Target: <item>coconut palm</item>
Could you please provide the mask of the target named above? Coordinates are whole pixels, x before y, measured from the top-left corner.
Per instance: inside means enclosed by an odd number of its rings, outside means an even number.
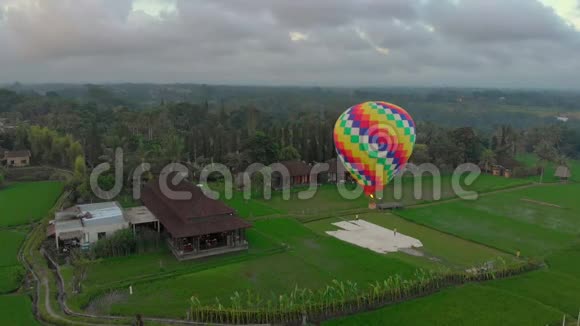
[[[554,146],[550,143],[546,141],[542,141],[534,147],[534,152],[538,158],[538,163],[541,168],[540,185],[543,181],[545,166],[548,162],[553,162],[558,155],[558,153]]]
[[[483,167],[484,165],[485,172],[489,172],[491,170],[491,166],[496,163],[496,155],[494,151],[490,149],[484,149],[481,154],[480,163]]]

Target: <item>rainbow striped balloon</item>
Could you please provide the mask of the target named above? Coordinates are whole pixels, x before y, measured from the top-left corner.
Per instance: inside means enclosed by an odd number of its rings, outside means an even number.
[[[369,101],[351,107],[341,114],[334,127],[334,141],[338,155],[354,179],[363,187],[365,194],[372,196],[376,191],[380,191],[396,174],[404,168],[412,152],[416,137],[415,130],[415,124],[411,116],[401,107],[390,103],[379,101]]]

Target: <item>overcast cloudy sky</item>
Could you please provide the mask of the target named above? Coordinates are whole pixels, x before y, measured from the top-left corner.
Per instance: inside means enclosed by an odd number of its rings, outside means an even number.
[[[461,86],[580,88],[580,0],[209,0],[0,0],[0,82],[188,82],[241,84],[375,86]]]

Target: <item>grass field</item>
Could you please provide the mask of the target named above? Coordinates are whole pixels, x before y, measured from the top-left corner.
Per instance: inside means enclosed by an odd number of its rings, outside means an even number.
[[[368,200],[363,194],[354,199],[344,199],[338,191],[336,185],[326,184],[319,186],[313,198],[302,200],[298,198],[298,193],[306,190],[306,187],[292,189],[290,200],[284,200],[280,191],[274,191],[270,200],[255,198],[248,201],[243,200],[241,192],[235,192],[233,200],[225,200],[225,202],[235,208],[241,216],[252,217],[276,214],[285,214],[296,218],[311,217],[340,214],[341,211],[357,209],[365,209],[368,205]],[[434,192],[433,177],[421,177],[421,183],[417,182],[411,177],[403,177],[401,185],[399,198],[395,196],[395,182],[391,183],[384,191],[384,197],[382,201],[387,202],[399,201],[407,205],[432,201]],[[510,179],[488,175],[480,175],[473,184],[464,187],[468,190],[486,192],[529,184],[531,180],[515,179]],[[451,182],[451,176],[441,176],[441,199],[455,197]],[[415,197],[415,187],[421,190],[421,197]],[[354,188],[351,184],[347,187]]]
[[[152,315],[181,317],[187,308],[189,298],[193,295],[212,302],[216,296],[227,301],[234,291],[244,291],[248,288],[258,292],[264,297],[286,292],[297,285],[301,287],[319,288],[335,279],[356,281],[363,284],[395,274],[410,276],[415,272],[416,267],[398,259],[382,255],[344,243],[331,237],[319,235],[292,219],[277,218],[268,220],[255,221],[254,230],[268,235],[288,248],[286,252],[263,256],[240,262],[231,262],[205,269],[135,285],[133,296],[124,296],[122,300],[111,306],[109,312],[117,314],[133,314],[143,310]],[[122,266],[126,266],[124,261],[118,265],[110,261],[97,264],[95,270],[91,269],[87,282],[89,289],[92,284],[107,282],[103,278],[103,273],[98,272],[99,265],[106,267],[111,280],[118,277],[115,271],[121,272]],[[159,305],[159,296],[164,298],[163,304]],[[74,297],[69,301],[75,301]]]
[[[457,201],[401,211],[400,215],[409,220],[471,240],[491,246],[512,253],[521,250],[523,256],[546,256],[553,252],[566,247],[576,239],[580,233],[580,203],[577,198],[580,191],[580,184],[570,184],[566,185],[547,185],[484,196],[475,201]],[[560,207],[549,206],[558,204]]]
[[[39,325],[32,314],[32,304],[30,299],[24,295],[5,295],[0,297],[0,325],[25,325],[30,326]]]
[[[0,230],[0,238],[2,241],[2,246],[0,249],[0,293],[7,293],[18,289],[23,275],[24,269],[19,263],[17,258],[17,254],[20,247],[25,238],[25,233],[15,230]]]
[[[548,257],[548,267],[543,269],[512,278],[449,289],[431,296],[391,306],[371,312],[355,316],[329,321],[324,325],[351,325],[355,324],[374,325],[394,324],[401,325],[434,325],[561,325],[562,315],[567,314],[569,322],[577,318],[580,308],[580,245],[576,244],[560,251]]]
[[[10,184],[0,190],[0,237],[2,245],[0,249],[0,293],[5,295],[0,295],[0,325],[38,325],[32,313],[32,305],[28,296],[19,294],[4,294],[18,290],[25,272],[24,267],[20,265],[17,256],[20,247],[25,239],[27,230],[25,226],[17,227],[43,218],[52,207],[63,189],[62,182],[28,182]]]
[[[9,266],[14,265],[19,263],[17,258],[17,254],[20,247],[25,238],[25,233],[21,231],[15,230],[0,230],[0,239],[2,239],[2,245],[0,248],[0,267]]]
[[[100,260],[91,265],[82,295],[69,295],[69,305],[78,310],[90,302],[89,310],[94,312],[127,315],[139,313],[155,316],[184,318],[189,305],[189,299],[193,294],[205,302],[214,302],[216,296],[225,304],[234,292],[252,289],[266,299],[295,287],[320,288],[334,279],[355,281],[363,286],[368,282],[384,279],[393,274],[412,275],[417,268],[432,269],[450,268],[463,269],[497,258],[511,259],[518,248],[524,256],[547,257],[549,268],[513,278],[449,289],[428,297],[388,307],[372,312],[329,322],[340,325],[362,324],[377,325],[391,324],[410,325],[510,325],[553,324],[565,313],[572,315],[580,300],[578,296],[580,268],[578,248],[570,248],[580,233],[579,206],[576,202],[580,184],[536,186],[484,195],[475,201],[450,201],[397,211],[400,217],[387,212],[366,211],[367,200],[362,198],[349,201],[341,198],[333,186],[322,186],[318,194],[310,200],[297,200],[283,201],[276,193],[272,200],[243,200],[239,193],[227,202],[245,217],[258,217],[248,235],[251,248],[249,252],[188,262],[177,262],[166,249],[156,253]],[[343,242],[323,233],[333,229],[332,222],[353,217],[359,213],[361,218],[420,239],[424,243],[423,258],[399,253],[383,255]],[[529,184],[530,180],[509,179],[483,176],[469,189],[485,192]],[[319,220],[300,224],[301,216],[320,216]],[[403,193],[410,193],[412,184],[404,183]],[[63,272],[68,280],[71,276],[70,267],[64,267]],[[128,295],[129,283],[133,285],[134,295]],[[423,190],[433,186],[425,181]],[[102,294],[106,288],[115,291]],[[450,188],[450,179],[443,182]],[[422,202],[414,200],[407,204]]]
[[[570,321],[577,317],[580,304],[580,221],[579,184],[541,186],[488,195],[472,202],[456,201],[402,211],[401,215],[410,220],[447,232],[509,251],[520,248],[523,254],[545,257],[547,264],[546,268],[516,277],[446,290],[431,296],[383,308],[373,312],[331,321],[327,325],[346,325],[357,324],[380,325],[387,323],[407,325],[423,325],[427,321],[432,325],[547,325],[556,325],[565,313]]]
[[[547,183],[552,182],[560,182],[559,178],[554,177],[554,173],[557,165],[553,163],[547,163],[544,172],[543,182]],[[569,160],[568,162],[569,166],[572,176],[571,180],[578,182],[580,181],[580,161],[576,160]],[[516,158],[526,166],[537,166],[538,162],[536,155],[527,153],[529,154],[521,154]],[[540,176],[532,176],[527,178],[535,182],[540,182]]]
[[[360,218],[375,224],[391,229],[397,228],[398,232],[418,239],[423,242],[423,247],[417,251],[423,252],[425,256],[420,258],[401,253],[395,253],[389,254],[422,267],[435,269],[443,267],[454,269],[463,269],[475,266],[497,258],[501,257],[509,261],[513,256],[489,247],[481,245],[413,223],[387,212],[374,212],[376,213],[363,214],[359,215]],[[331,224],[346,219],[351,219],[355,216],[345,216],[341,218],[333,218],[307,223],[306,226],[320,233],[325,235],[325,231],[335,230],[338,228]]]
[[[0,212],[0,227],[12,226],[30,223],[44,217],[49,210],[50,210],[61,193],[64,185],[60,182],[46,182],[40,182],[20,183],[10,184],[0,190],[0,206],[2,209]]]
[[[561,318],[561,313],[557,310],[530,299],[484,286],[473,284],[457,288],[448,289],[430,296],[387,307],[376,311],[361,314],[350,317],[328,321],[323,325],[403,325],[407,326],[422,325],[439,326],[460,325],[547,325]]]
[[[123,280],[135,280],[146,277],[171,273],[186,273],[189,271],[197,271],[253,258],[253,257],[280,247],[280,244],[276,243],[266,236],[253,229],[249,229],[246,234],[248,240],[251,244],[250,250],[246,253],[241,253],[216,257],[212,257],[200,260],[178,261],[169,250],[164,245],[158,252],[127,256],[103,259],[94,261],[90,267],[86,283],[88,285],[97,285],[101,287],[114,286]],[[70,275],[70,266],[63,266],[63,273]]]

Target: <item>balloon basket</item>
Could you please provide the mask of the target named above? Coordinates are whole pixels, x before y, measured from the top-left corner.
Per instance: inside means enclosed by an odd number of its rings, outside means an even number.
[[[369,201],[368,208],[373,210],[376,209],[376,202],[372,201]]]

